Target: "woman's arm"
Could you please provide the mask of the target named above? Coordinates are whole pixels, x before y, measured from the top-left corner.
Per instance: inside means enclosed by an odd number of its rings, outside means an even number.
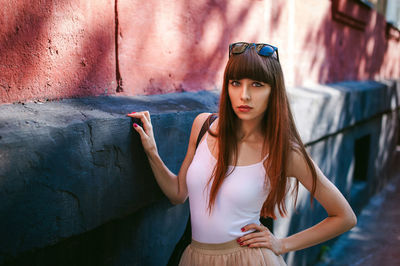
[[[339,190],[324,175],[315,163],[314,164],[317,174],[317,184],[315,193],[315,197],[328,213],[328,217],[319,223],[307,229],[283,239],[276,238],[265,226],[256,224],[250,224],[243,227],[242,231],[256,230],[256,232],[250,233],[237,239],[240,244],[255,248],[260,247],[265,247],[270,249],[277,254],[283,254],[288,252],[303,249],[320,243],[330,239],[349,230],[356,225],[357,219],[349,204]],[[312,186],[312,176],[307,164],[302,154],[292,151],[289,157],[288,168],[287,170],[288,176],[296,178],[311,192]]]
[[[356,225],[357,219],[352,209],[342,194],[330,180],[326,177],[315,163],[314,164],[317,174],[317,183],[315,195],[315,199],[323,206],[329,216],[319,223],[309,228],[281,240],[283,249],[281,253],[284,253],[309,247],[331,239],[349,230]],[[304,185],[307,190],[311,191],[312,185],[312,178],[311,173],[302,154],[295,151],[292,151],[289,158],[288,171],[288,176],[296,178]]]
[[[143,128],[136,124],[133,125],[135,130],[139,133],[143,147],[157,182],[163,192],[173,204],[179,204],[185,202],[187,197],[186,176],[187,170],[191,163],[195,153],[197,137],[200,131],[202,125],[207,118],[209,114],[205,113],[199,114],[195,119],[193,123],[188,147],[186,155],[179,172],[177,176],[170,171],[159,156],[154,136],[149,112],[145,111],[128,114],[127,116],[140,119],[143,124]]]

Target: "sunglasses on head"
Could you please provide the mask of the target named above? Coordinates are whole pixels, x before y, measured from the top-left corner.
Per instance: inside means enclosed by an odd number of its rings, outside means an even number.
[[[254,47],[258,54],[262,56],[275,58],[279,63],[278,48],[268,44],[260,43],[256,43],[236,42],[238,43],[233,43],[229,45],[229,57],[236,54],[240,54],[247,50],[248,48],[253,47]]]

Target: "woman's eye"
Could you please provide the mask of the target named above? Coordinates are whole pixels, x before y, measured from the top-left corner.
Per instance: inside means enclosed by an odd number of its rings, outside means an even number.
[[[231,85],[234,86],[239,86],[240,84],[238,81],[234,80],[232,82],[231,80]]]
[[[264,85],[262,83],[258,82],[253,82],[253,86],[256,87],[261,87]]]

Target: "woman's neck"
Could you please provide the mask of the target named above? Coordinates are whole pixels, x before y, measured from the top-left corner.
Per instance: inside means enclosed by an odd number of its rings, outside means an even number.
[[[262,138],[261,125],[260,120],[259,120],[253,119],[255,120],[239,120],[238,140],[240,142],[253,142],[259,140],[261,136]]]

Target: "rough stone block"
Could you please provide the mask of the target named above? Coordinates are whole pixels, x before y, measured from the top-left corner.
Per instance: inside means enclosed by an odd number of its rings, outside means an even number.
[[[217,112],[219,91],[203,91],[147,96],[121,97],[116,96],[62,100],[57,102],[0,105],[0,223],[0,263],[16,256],[13,266],[36,257],[41,265],[51,265],[55,258],[59,260],[63,250],[74,253],[74,261],[89,260],[94,266],[99,261],[106,261],[113,265],[121,265],[138,262],[153,265],[164,264],[183,229],[187,216],[187,206],[171,206],[162,194],[153,177],[138,136],[132,128],[132,122],[125,114],[132,111],[150,110],[158,148],[162,159],[173,172],[177,173],[185,155],[192,121],[199,112]],[[394,146],[399,126],[398,118],[399,106],[399,83],[395,81],[343,83],[323,87],[293,88],[288,91],[299,130],[314,160],[349,200],[352,196],[355,161],[354,143],[359,138],[369,135],[369,146],[368,163],[365,180],[366,192],[356,195],[366,200],[385,183],[384,171]],[[311,225],[324,218],[325,212],[318,203],[314,209],[309,209],[308,192],[301,187],[298,201],[300,213],[290,212],[288,218],[277,220],[273,230],[280,236],[292,233]],[[318,253],[318,246],[286,256],[287,262],[293,260],[306,261]],[[86,245],[93,246],[88,253],[83,255],[77,250]],[[103,247],[98,243],[112,243]],[[162,250],[154,257],[154,250]],[[104,250],[99,256],[97,249]],[[53,258],[51,254],[59,254]]]
[[[84,233],[112,220],[126,216],[149,204],[160,200],[162,194],[153,176],[137,134],[133,129],[131,119],[125,116],[127,112],[146,110],[151,112],[154,129],[161,156],[171,170],[177,172],[185,154],[193,118],[200,112],[211,111],[215,112],[217,108],[218,94],[211,92],[200,92],[146,97],[105,97],[63,100],[59,102],[17,104],[1,106],[0,111],[0,207],[0,216],[6,218],[0,220],[1,235],[0,248],[3,254],[15,255],[21,252],[54,244],[65,238]],[[181,230],[180,227],[171,231]]]

